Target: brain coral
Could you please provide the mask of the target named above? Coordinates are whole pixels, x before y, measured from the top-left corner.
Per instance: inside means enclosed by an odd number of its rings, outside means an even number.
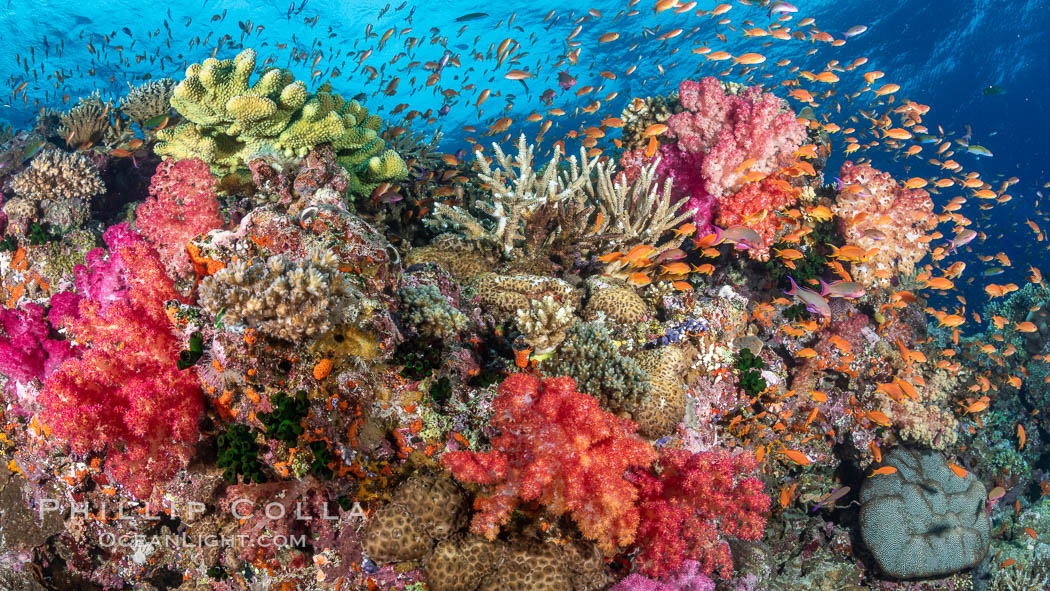
[[[885,455],[883,464],[898,468],[896,473],[876,476],[865,481],[860,493],[861,511],[860,515],[862,536],[884,573],[897,578],[922,578],[946,575],[974,566],[982,561],[989,547],[990,521],[985,509],[986,487],[971,474],[961,478],[951,470],[940,452],[896,448]]]

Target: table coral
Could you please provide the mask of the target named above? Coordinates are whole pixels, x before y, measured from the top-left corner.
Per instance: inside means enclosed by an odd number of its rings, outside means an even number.
[[[494,403],[493,425],[502,432],[492,440],[492,450],[488,452],[459,451],[446,453],[440,461],[457,479],[485,486],[488,490],[476,499],[472,530],[494,540],[501,525],[508,521],[513,510],[524,501],[537,500],[555,515],[569,513],[586,538],[595,540],[606,553],[634,541],[639,515],[635,505],[637,490],[623,476],[630,467],[646,468],[657,456],[650,446],[633,434],[636,425],[600,409],[594,398],[576,391],[573,379],[564,377],[541,380],[527,374],[514,374],[504,380]]]

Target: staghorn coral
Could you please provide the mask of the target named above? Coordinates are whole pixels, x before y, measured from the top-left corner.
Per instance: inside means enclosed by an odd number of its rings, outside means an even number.
[[[580,190],[589,179],[594,162],[587,160],[580,169],[574,156],[569,159],[570,176],[558,175],[562,152],[557,148],[540,175],[533,165],[534,146],[528,144],[523,133],[518,140],[518,155],[513,159],[494,143],[496,169],[479,151],[475,155],[480,168],[479,177],[490,187],[490,200],[476,200],[463,206],[435,202],[433,214],[424,220],[425,225],[443,233],[453,232],[459,234],[478,251],[492,251],[505,260],[527,254],[522,248],[529,236],[528,217],[544,205],[560,202]]]
[[[626,251],[640,244],[650,244],[656,248],[655,256],[667,250],[681,245],[686,236],[678,233],[666,238],[666,233],[693,216],[696,212],[689,207],[678,208],[672,196],[673,181],[669,178],[659,182],[657,172],[661,162],[657,157],[653,162],[641,166],[636,178],[630,179],[608,162],[600,162],[595,165],[597,183],[590,180],[580,189],[599,212],[598,221],[589,232],[596,235],[609,234],[615,237],[607,241],[607,247]]]
[[[197,158],[178,161],[170,160],[161,162],[151,180],[150,187],[150,198],[138,206],[136,213],[136,226],[160,253],[170,274],[178,280],[192,277],[194,270],[186,250],[187,243],[197,236],[224,225],[215,194],[215,179],[206,163]]]
[[[564,303],[560,302],[550,295],[546,295],[540,300],[532,300],[527,308],[521,308],[517,310],[515,319],[517,327],[537,356],[547,355],[556,349],[566,337],[566,331],[576,322],[575,309],[571,303]]]
[[[733,567],[729,546],[724,537],[732,537],[753,541],[761,538],[766,520],[763,514],[769,508],[770,498],[762,492],[763,485],[760,479],[743,476],[757,468],[752,453],[731,454],[721,450],[696,453],[665,448],[660,451],[659,465],[661,469],[659,475],[639,472],[634,474],[640,490],[638,539],[639,553],[635,560],[638,570],[646,575],[660,577],[678,570],[688,558],[700,562],[700,571],[707,575],[716,571],[728,579]]]
[[[926,191],[921,189],[908,190],[900,186],[889,174],[868,166],[846,161],[840,171],[842,186],[832,210],[838,219],[838,226],[848,243],[870,252],[865,260],[853,263],[852,274],[857,281],[867,286],[887,286],[895,274],[911,275],[915,265],[929,250],[928,241],[921,240],[925,234],[937,225],[937,217],[933,212],[933,203]],[[873,230],[877,230],[882,233],[877,239]]]
[[[323,335],[342,320],[351,299],[352,289],[338,269],[338,259],[329,251],[313,250],[307,260],[294,260],[277,255],[250,263],[243,260],[233,262],[200,282],[200,305],[214,316],[221,314],[226,324],[243,324],[273,338],[297,343]]]
[[[501,433],[492,440],[492,450],[484,453],[464,451],[446,452],[440,463],[459,480],[483,485],[487,491],[475,500],[472,531],[493,540],[516,507],[524,501],[537,501],[555,515],[570,514],[585,537],[595,541],[606,554],[634,541],[639,516],[635,504],[637,490],[623,477],[627,469],[647,467],[657,456],[652,448],[634,434],[634,424],[600,409],[595,399],[576,391],[572,378],[541,379],[525,374],[514,374],[505,379],[494,402],[492,423]]]
[[[304,156],[316,145],[327,143],[336,151],[338,163],[351,174],[351,192],[367,194],[382,181],[403,178],[407,173],[406,165],[396,152],[385,149],[385,142],[377,135],[383,122],[355,101],[346,101],[326,83],[313,94],[287,70],[268,67],[254,83],[248,84],[256,66],[256,52],[246,48],[232,60],[205,59],[202,63],[189,65],[185,79],[173,90],[172,105],[189,122],[158,132],[157,154],[179,158],[200,157],[219,174],[243,168],[256,155],[277,151],[289,156]]]
[[[598,399],[604,407],[615,412],[643,408],[652,391],[648,376],[635,360],[621,354],[609,330],[602,321],[578,322],[568,333],[565,341],[551,358],[543,364],[542,369],[548,375],[567,376],[573,378],[580,390]]]

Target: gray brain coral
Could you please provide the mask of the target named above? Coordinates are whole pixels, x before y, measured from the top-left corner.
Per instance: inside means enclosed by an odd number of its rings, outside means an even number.
[[[250,264],[242,260],[233,263],[203,280],[200,287],[200,304],[216,317],[224,309],[224,322],[228,324],[243,324],[271,337],[293,342],[299,342],[324,334],[341,320],[348,308],[352,290],[339,270],[337,257],[332,252],[314,251],[307,260],[293,261],[280,256],[272,256],[264,261],[258,260]]]
[[[985,510],[986,488],[970,473],[960,479],[948,466],[942,454],[934,451],[897,448],[886,454],[883,464],[897,468],[897,473],[868,478],[860,492],[861,512],[861,535],[884,573],[897,578],[926,578],[951,574],[974,566],[982,561],[988,550],[990,537],[990,522]]]

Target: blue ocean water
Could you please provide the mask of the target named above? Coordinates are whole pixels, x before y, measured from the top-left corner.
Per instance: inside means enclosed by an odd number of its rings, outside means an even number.
[[[445,133],[445,148],[456,147],[465,135],[463,125],[483,126],[504,115],[515,119],[508,132],[534,136],[540,124],[523,121],[531,113],[549,108],[540,98],[547,89],[556,95],[550,105],[567,111],[547,137],[617,113],[631,97],[667,93],[682,79],[717,73],[729,67],[689,51],[703,46],[737,55],[746,51],[762,52],[769,60],[751,75],[754,82],[775,86],[796,76],[789,67],[818,72],[831,63],[843,66],[864,56],[868,63],[842,76],[834,96],[822,100],[819,109],[838,121],[865,108],[872,94],[848,97],[864,86],[861,71],[885,71],[882,81],[900,84],[899,96],[932,107],[923,123],[958,138],[972,130],[971,142],[988,148],[995,156],[975,163],[973,154],[961,153],[957,160],[986,179],[1018,177],[1010,203],[983,211],[967,206],[989,236],[983,252],[1005,251],[1014,263],[997,281],[1021,281],[1029,263],[1041,267],[1045,245],[1036,243],[1023,221],[1042,217],[1036,194],[1048,180],[1050,121],[1050,51],[1050,4],[1045,1],[986,2],[981,0],[799,1],[794,23],[811,16],[814,27],[840,39],[848,28],[863,24],[868,30],[837,47],[818,41],[741,36],[748,22],[762,28],[773,21],[756,2],[732,2],[726,26],[695,11],[714,9],[716,2],[701,2],[682,15],[670,10],[655,14],[652,4],[600,0],[578,5],[550,2],[492,4],[475,2],[404,3],[370,0],[350,2],[307,0],[147,3],[125,0],[97,3],[8,1],[0,19],[7,56],[0,67],[4,88],[15,89],[27,81],[23,92],[0,102],[0,120],[19,127],[31,121],[42,106],[59,107],[97,89],[115,99],[146,78],[180,77],[185,66],[210,55],[232,57],[244,46],[316,85],[327,79],[346,97],[365,92],[365,105],[381,115],[404,103],[421,112],[432,110],[433,124]],[[891,161],[887,152],[868,154],[898,178],[936,175],[936,166],[913,166],[931,154],[928,148],[919,158]],[[460,67],[447,67],[437,84],[426,86],[426,62],[439,62],[447,51],[460,58]],[[572,117],[576,109],[614,91],[619,95],[594,113]],[[507,38],[518,61],[497,65],[492,53]],[[582,30],[571,40],[583,49],[575,65],[564,61],[571,48],[566,39],[578,25]],[[557,85],[559,71],[576,77],[578,84],[565,92]],[[503,78],[512,67],[527,70],[533,78],[518,82]],[[597,38],[608,31],[621,34],[615,42],[600,44]],[[580,98],[574,92],[587,84],[599,89]],[[657,38],[678,27],[684,33],[662,42]],[[418,37],[420,42],[405,53],[405,38]],[[491,95],[479,108],[474,107],[483,88]],[[980,280],[963,288],[979,297]],[[947,191],[934,197],[941,204],[955,195]],[[743,80],[739,67],[725,78]],[[618,74],[615,80],[601,78],[602,70]],[[472,52],[484,53],[489,59],[475,61]],[[458,20],[471,13],[488,15]],[[791,66],[773,66],[786,58]],[[974,274],[983,268],[972,260]]]

